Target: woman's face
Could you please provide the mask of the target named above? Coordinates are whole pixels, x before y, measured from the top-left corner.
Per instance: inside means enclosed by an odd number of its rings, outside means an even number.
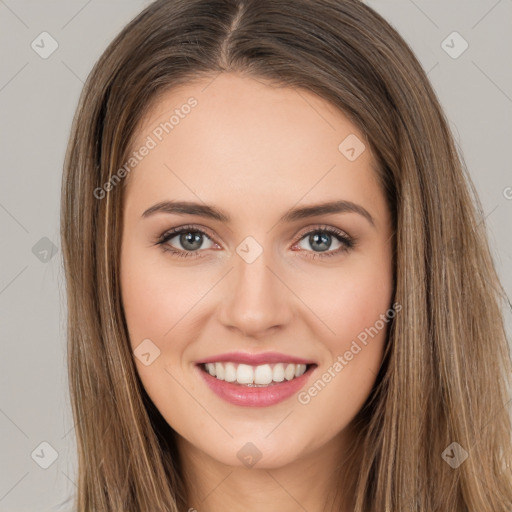
[[[155,103],[140,125],[132,150],[136,152],[126,188],[121,260],[122,298],[137,370],[147,393],[171,427],[177,432],[180,444],[200,455],[233,466],[277,467],[319,453],[329,453],[349,442],[346,429],[369,395],[382,360],[392,298],[392,257],[390,214],[372,166],[372,157],[365,137],[342,113],[314,94],[290,88],[276,88],[237,74],[222,74],[214,80],[195,82],[168,92]],[[185,226],[183,233],[165,234]]]

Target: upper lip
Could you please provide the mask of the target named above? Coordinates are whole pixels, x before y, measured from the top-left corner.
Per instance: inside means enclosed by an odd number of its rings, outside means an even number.
[[[283,363],[306,364],[316,364],[312,361],[294,356],[275,352],[266,352],[255,354],[240,352],[230,352],[212,356],[198,361],[197,364],[213,363],[218,362],[228,362],[241,363],[255,366],[267,363]]]

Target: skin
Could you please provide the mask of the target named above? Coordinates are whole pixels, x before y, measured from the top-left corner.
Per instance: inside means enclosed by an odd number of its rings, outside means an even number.
[[[369,396],[382,360],[387,325],[378,332],[308,404],[299,403],[297,395],[270,407],[242,407],[225,402],[207,387],[196,371],[195,361],[232,350],[253,353],[276,351],[312,360],[318,365],[305,388],[309,388],[349,348],[358,335],[384,315],[392,303],[392,258],[390,213],[375,173],[369,144],[358,158],[351,162],[337,148],[350,133],[365,141],[364,135],[337,109],[309,91],[273,87],[261,81],[230,72],[175,88],[161,96],[141,121],[132,148],[139,148],[160,122],[193,95],[199,104],[130,172],[126,186],[121,255],[121,289],[132,349],[148,338],[161,352],[148,367],[135,357],[137,371],[148,394],[173,430],[184,465],[190,506],[201,512],[233,510],[260,511],[296,511],[300,505],[310,512],[325,511],[333,489],[342,491],[334,504],[348,511],[353,498],[335,476],[335,469],[352,440],[350,423]],[[196,257],[179,258],[155,243],[167,230],[189,224],[208,232]],[[374,226],[364,216],[353,212],[331,213],[280,224],[279,219],[288,209],[342,199],[359,204],[372,215]],[[229,223],[189,214],[159,213],[142,218],[144,211],[163,200],[192,201],[216,206],[232,218]],[[307,241],[312,230],[329,225],[356,239],[355,247],[330,257]],[[248,235],[255,239],[264,252],[250,264],[235,251]],[[250,441],[263,454],[255,466],[247,468],[236,455]],[[186,252],[178,234],[166,244]],[[328,235],[331,253],[344,245]]]

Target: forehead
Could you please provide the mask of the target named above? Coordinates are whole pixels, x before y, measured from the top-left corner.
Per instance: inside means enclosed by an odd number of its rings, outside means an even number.
[[[149,142],[152,148],[136,165],[130,173],[127,194],[154,200],[165,198],[161,195],[199,197],[207,202],[225,202],[248,206],[250,197],[256,203],[277,201],[296,202],[306,195],[308,200],[338,199],[347,195],[357,196],[378,194],[373,158],[367,141],[360,131],[341,111],[325,100],[306,90],[287,87],[278,87],[247,76],[226,73],[177,87],[160,95],[152,104],[138,127],[131,149],[136,151]]]

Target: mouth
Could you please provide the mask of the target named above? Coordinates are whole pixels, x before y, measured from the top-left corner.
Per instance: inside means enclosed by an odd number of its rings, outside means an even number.
[[[274,405],[290,398],[301,390],[314,373],[318,365],[301,359],[289,357],[285,359],[280,355],[274,354],[271,358],[267,357],[266,361],[273,358],[275,362],[265,362],[262,356],[246,356],[235,357],[231,354],[196,363],[196,367],[201,378],[213,393],[231,404],[250,407],[262,407]]]

